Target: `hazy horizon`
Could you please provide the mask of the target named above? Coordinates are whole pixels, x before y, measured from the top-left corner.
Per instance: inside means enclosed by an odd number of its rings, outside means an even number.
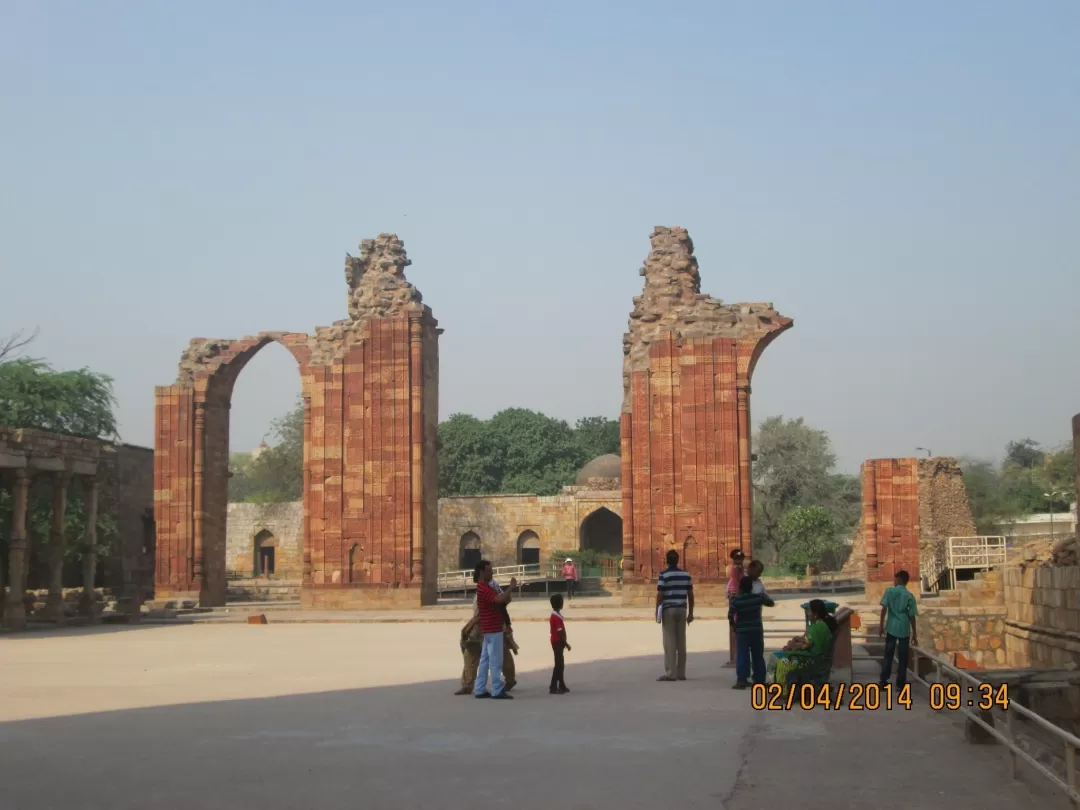
[[[1007,441],[1029,437],[1051,448],[1069,440],[1071,415],[1080,410],[1080,227],[1080,5],[1063,0],[1024,7],[1002,2],[735,5],[554,2],[525,10],[494,3],[304,4],[33,3],[14,0],[0,9],[0,62],[6,123],[1,153],[0,334],[41,327],[31,351],[59,368],[89,367],[115,378],[122,440],[147,446],[153,443],[153,387],[174,381],[178,358],[192,336],[234,338],[269,330],[309,331],[347,316],[343,256],[380,231],[400,234],[414,264],[406,271],[441,324],[440,419],[460,411],[482,417],[515,405],[565,419],[618,413],[621,400],[621,342],[654,225],[684,225],[694,239],[704,291],[727,301],[770,301],[796,324],[764,352],[753,379],[752,417],[800,417],[829,433],[842,470],[852,473],[865,458],[933,454],[998,459]],[[240,375],[233,403],[232,451],[250,451],[300,392],[296,364],[283,348],[271,344]]]

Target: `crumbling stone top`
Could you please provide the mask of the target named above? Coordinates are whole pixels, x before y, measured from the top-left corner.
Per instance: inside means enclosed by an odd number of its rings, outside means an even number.
[[[361,242],[359,258],[346,254],[345,273],[349,289],[349,319],[356,320],[371,317],[387,317],[397,315],[406,310],[419,308],[422,303],[421,293],[405,279],[405,268],[412,263],[406,253],[403,241],[395,234],[383,233],[373,239],[366,239]]]
[[[732,337],[737,339],[760,338],[791,325],[792,321],[779,314],[770,303],[748,303],[726,304],[721,300],[701,293],[700,273],[691,238],[685,228],[656,226],[650,238],[651,250],[639,272],[645,279],[643,294],[634,298],[634,307],[629,319],[629,328],[624,337],[624,410],[629,409],[629,376],[633,371],[647,368],[650,345],[661,333],[674,332],[678,337],[693,338]]]
[[[290,351],[314,365],[324,364],[341,357],[360,337],[367,322],[374,318],[391,318],[410,311],[419,312],[426,311],[420,292],[406,280],[404,270],[411,262],[406,253],[403,241],[395,234],[383,233],[372,239],[365,239],[360,244],[360,257],[345,255],[345,275],[348,286],[348,318],[324,327],[317,327],[314,335],[279,332],[263,332],[257,336],[234,340],[194,338],[181,355],[177,383],[190,386],[199,376],[211,373],[267,338],[287,343]]]

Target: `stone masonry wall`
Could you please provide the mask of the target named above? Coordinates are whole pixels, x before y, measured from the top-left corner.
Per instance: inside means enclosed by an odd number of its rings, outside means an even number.
[[[997,570],[976,573],[975,579],[959,582],[954,590],[940,592],[936,599],[922,601],[919,621],[920,633],[927,646],[951,657],[956,665],[969,668],[973,665],[987,669],[1004,667],[1007,662],[1007,644],[1005,632],[1006,611],[1002,572]]]
[[[250,577],[256,571],[256,558],[255,539],[262,531],[269,531],[273,537],[272,543],[275,550],[275,577],[279,579],[301,579],[303,571],[302,527],[303,519],[303,502],[287,502],[267,504],[233,503],[228,504],[226,555],[226,572],[238,577]]]
[[[910,574],[909,590],[918,597],[920,592],[919,581],[920,552],[918,464],[916,459],[872,459],[863,463],[861,472],[863,501],[862,520],[866,558],[867,600],[876,605],[885,589],[892,586],[896,571],[905,570]]]
[[[892,585],[896,571],[906,570],[910,576],[909,589],[918,596],[920,592],[920,573],[938,556],[943,555],[945,538],[952,536],[972,536],[975,531],[961,469],[956,459],[948,456],[922,459],[872,459],[864,463],[861,470],[863,507],[858,536],[843,571],[850,575],[864,574],[867,582],[867,598],[876,602],[884,590]]]
[[[153,597],[155,541],[153,511],[154,456],[150,448],[124,444],[112,446],[105,444],[99,466],[101,482],[99,512],[112,518],[116,526],[117,534],[103,562],[104,574],[102,585],[119,593],[129,587],[137,587],[143,600]]]
[[[301,534],[308,539],[302,563],[302,604],[306,607],[418,606],[436,601],[435,567],[437,558],[435,428],[437,424],[438,336],[441,331],[415,288],[403,276],[409,262],[401,240],[390,233],[362,242],[360,257],[346,256],[349,319],[316,329],[314,334],[267,332],[237,341],[194,339],[182,356],[176,383],[157,389],[154,492],[158,542],[155,579],[159,598],[197,597],[203,605],[224,605],[227,540],[228,412],[235,379],[249,360],[271,340],[286,346],[299,364],[305,408],[304,513]]]
[[[482,555],[496,566],[520,564],[519,540],[524,532],[535,532],[540,544],[540,562],[546,566],[555,552],[579,549],[581,523],[597,509],[605,508],[618,515],[622,516],[622,499],[619,491],[566,488],[572,491],[553,496],[509,495],[440,498],[438,504],[439,530],[439,569],[443,571],[459,570],[461,542],[465,533],[472,532],[479,536]]]
[[[1008,665],[1017,668],[1033,667],[1038,668],[1065,667],[1080,665],[1080,567],[1018,563],[1006,566],[1004,572]]]
[[[635,298],[624,343],[624,401],[621,421],[624,576],[624,597],[632,601],[664,567],[663,558],[668,549],[679,550],[700,591],[723,582],[729,551],[739,546],[751,553],[750,423],[749,404],[750,381],[756,361],[767,344],[793,324],[767,304],[746,303],[730,305],[700,292],[700,276],[690,237],[684,228],[656,227],[651,236],[651,249],[640,272],[645,280],[643,294]]]

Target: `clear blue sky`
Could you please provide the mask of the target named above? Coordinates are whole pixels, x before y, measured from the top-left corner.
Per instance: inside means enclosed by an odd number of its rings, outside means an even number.
[[[917,444],[942,454],[997,456],[1010,437],[1062,443],[1080,392],[1080,2],[563,3],[149,2],[7,2],[0,5],[0,255],[2,331],[41,327],[35,350],[59,367],[88,366],[114,376],[124,440],[152,444],[153,385],[170,383],[189,337],[235,337],[273,328],[304,331],[345,316],[344,253],[380,231],[400,233],[414,262],[409,273],[442,324],[441,413],[489,414],[508,406],[526,406],[565,418],[617,412],[621,397],[621,342],[652,225],[684,225],[695,239],[705,290],[726,300],[770,300],[797,324],[765,353],[754,380],[753,416],[801,416],[830,433],[845,470],[868,457],[912,454]],[[300,390],[294,363],[274,345],[253,361],[238,382],[233,412],[233,449],[251,449]]]

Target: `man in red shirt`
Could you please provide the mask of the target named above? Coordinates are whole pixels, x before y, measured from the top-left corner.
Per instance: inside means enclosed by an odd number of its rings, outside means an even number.
[[[553,610],[549,620],[550,639],[554,655],[554,665],[549,692],[553,694],[564,694],[569,692],[564,679],[564,652],[571,649],[568,643],[564,620],[561,614],[563,599],[561,594],[555,594],[550,597],[550,602]]]
[[[573,598],[578,578],[578,572],[572,558],[566,558],[565,562],[562,568],[562,573],[566,586],[567,596],[568,600]]]
[[[511,601],[512,590],[517,584],[516,578],[512,578],[508,588],[500,595],[491,584],[493,570],[489,561],[483,559],[477,566],[477,600],[482,638],[481,656],[473,691],[474,698],[513,699],[504,690],[502,671],[504,631],[504,614],[502,608]],[[491,691],[487,690],[490,673]]]

